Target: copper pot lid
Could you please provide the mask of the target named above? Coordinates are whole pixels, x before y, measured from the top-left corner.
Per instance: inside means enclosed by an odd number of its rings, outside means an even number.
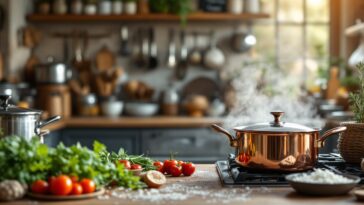
[[[0,95],[0,115],[39,115],[43,112],[42,111],[33,109],[28,109],[19,107],[9,104],[9,102],[8,102],[11,98],[11,96],[9,95]]]
[[[260,133],[258,132],[277,133],[292,133],[292,132],[296,133],[300,133],[304,132],[306,133],[319,131],[317,130],[303,125],[292,123],[282,122],[280,119],[284,112],[280,111],[275,111],[270,113],[274,116],[274,122],[260,123],[245,126],[235,127],[234,129],[235,131],[246,132],[255,132]]]

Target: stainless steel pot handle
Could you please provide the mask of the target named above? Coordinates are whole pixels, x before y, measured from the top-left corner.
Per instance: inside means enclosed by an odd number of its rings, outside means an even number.
[[[329,130],[324,133],[320,138],[320,139],[317,140],[317,147],[320,148],[324,146],[324,143],[326,139],[334,134],[340,133],[346,131],[347,129],[347,127],[345,126],[338,126],[340,127],[336,127]]]
[[[54,116],[52,117],[47,119],[43,121],[40,121],[37,127],[38,129],[43,127],[47,125],[52,123],[61,119],[61,116]]]

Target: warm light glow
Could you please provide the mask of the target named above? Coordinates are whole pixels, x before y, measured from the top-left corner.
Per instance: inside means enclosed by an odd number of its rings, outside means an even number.
[[[308,5],[313,6],[321,6],[319,7],[323,6],[326,0],[307,0]]]

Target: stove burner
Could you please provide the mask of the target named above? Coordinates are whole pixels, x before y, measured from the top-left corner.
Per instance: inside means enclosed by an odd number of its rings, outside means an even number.
[[[221,181],[224,186],[237,186],[241,185],[252,186],[288,186],[288,183],[285,179],[285,175],[288,173],[284,173],[275,171],[263,171],[251,170],[240,166],[234,161],[235,156],[233,154],[229,154],[228,160],[222,161],[217,161],[216,164],[217,170]],[[362,178],[360,184],[364,184],[364,174],[359,166],[355,164],[348,164],[343,160],[339,154],[332,153],[330,154],[320,154],[318,162],[316,166],[318,168],[323,168],[328,169],[336,173],[341,174],[349,174],[358,176]]]

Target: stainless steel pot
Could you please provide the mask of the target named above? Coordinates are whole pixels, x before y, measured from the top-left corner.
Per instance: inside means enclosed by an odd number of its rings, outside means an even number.
[[[38,65],[36,69],[36,82],[40,84],[65,84],[71,76],[71,72],[64,63],[57,63],[53,61],[53,58],[48,58],[48,63],[44,64]]]
[[[11,96],[7,95],[0,95],[0,127],[1,129],[0,138],[10,136],[19,136],[28,139],[28,140],[35,136],[39,136],[49,133],[46,131],[40,129],[45,126],[60,119],[60,116],[55,116],[48,119],[44,121],[40,121],[40,116],[42,111],[32,109],[28,109],[17,107],[8,103]]]
[[[347,127],[341,126],[329,130],[319,137],[319,130],[314,129],[298,124],[281,122],[280,119],[284,112],[270,112],[274,117],[274,122],[260,123],[247,126],[243,126],[234,128],[236,132],[236,137],[232,136],[229,132],[217,125],[211,125],[215,130],[224,134],[229,138],[231,146],[236,148],[236,157],[235,161],[242,166],[255,169],[263,169],[293,172],[296,171],[302,171],[312,169],[317,161],[318,155],[318,149],[323,146],[326,138],[334,134],[344,132]]]

